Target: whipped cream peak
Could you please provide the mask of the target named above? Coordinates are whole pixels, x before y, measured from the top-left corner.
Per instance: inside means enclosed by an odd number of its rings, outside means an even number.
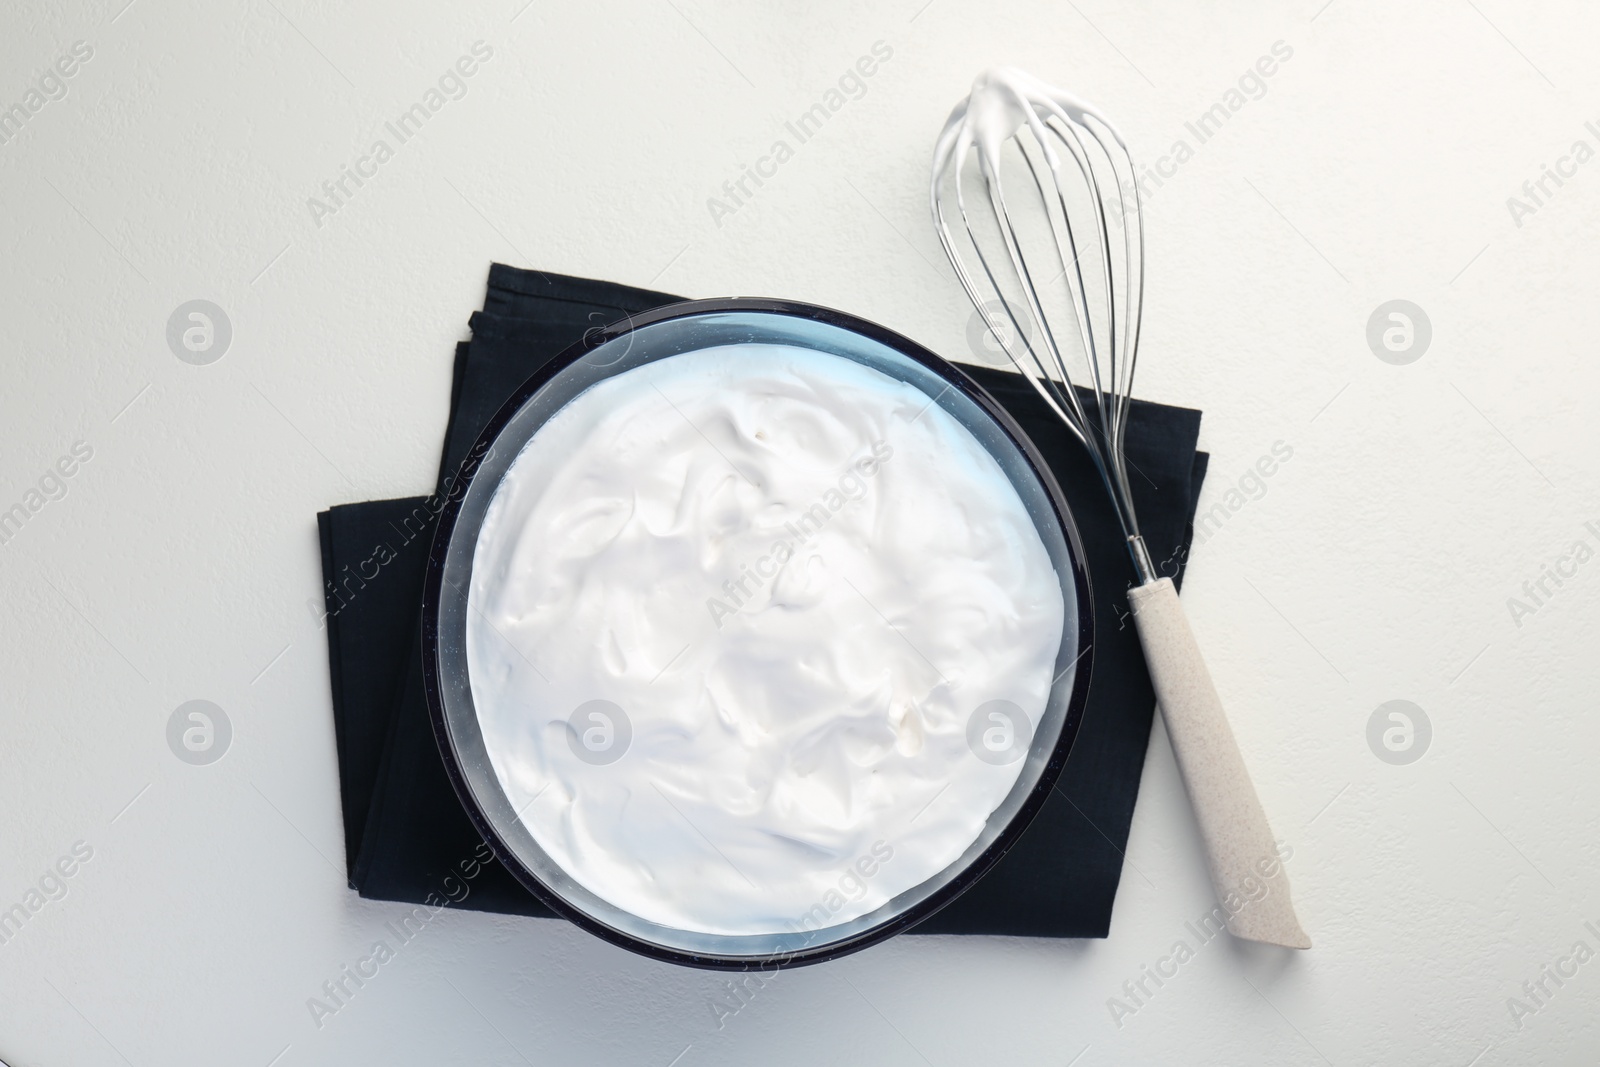
[[[970,150],[977,149],[985,175],[999,177],[1001,147],[1025,126],[1031,130],[1051,167],[1059,167],[1060,161],[1051,137],[1046,135],[1045,122],[1053,117],[1085,126],[1091,118],[1120,144],[1121,136],[1101,112],[1072,93],[1053,86],[1016,67],[1000,66],[987,69],[976,77],[970,92],[953,110],[937,142],[932,173],[935,184],[952,160],[958,176]]]

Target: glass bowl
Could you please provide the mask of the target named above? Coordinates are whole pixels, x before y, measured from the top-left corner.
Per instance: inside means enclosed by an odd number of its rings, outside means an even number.
[[[1042,456],[1010,415],[966,373],[901,335],[838,311],[794,302],[734,298],[682,302],[635,315],[588,334],[529,378],[495,415],[469,454],[469,463],[450,489],[433,541],[424,592],[423,674],[432,725],[449,777],[476,828],[510,872],[553,911],[601,938],[644,955],[687,966],[732,970],[768,969],[814,963],[848,954],[909,929],[955,899],[989,870],[1026,829],[1064,766],[1084,711],[1091,665],[1092,607],[1082,547],[1063,495]],[[490,762],[474,705],[466,651],[468,593],[480,526],[502,477],[527,442],[564,405],[600,380],[688,351],[746,342],[787,345],[852,360],[919,389],[967,429],[998,463],[1033,519],[1060,586],[1064,613],[1054,681],[1014,784],[965,853],[942,870],[866,915],[820,929],[719,936],[659,925],[620,909],[579,884],[549,856],[518,817]]]

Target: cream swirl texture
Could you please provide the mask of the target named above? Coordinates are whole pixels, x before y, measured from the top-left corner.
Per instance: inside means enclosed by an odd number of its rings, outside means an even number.
[[[1023,762],[979,759],[969,741],[972,718],[989,701],[1008,701],[1037,724],[1051,688],[1065,620],[1061,586],[1033,520],[1005,473],[974,435],[922,390],[845,358],[781,345],[739,344],[671,356],[601,381],[566,404],[529,441],[498,484],[477,538],[469,594],[467,654],[473,700],[495,775],[535,841],[576,881],[614,906],[664,926],[713,934],[769,933],[833,925],[861,916],[932,877],[963,855],[1015,783]]]

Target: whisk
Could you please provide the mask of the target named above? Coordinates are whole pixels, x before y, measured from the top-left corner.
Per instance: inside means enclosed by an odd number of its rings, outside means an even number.
[[[1086,447],[1110,495],[1138,578],[1128,595],[1155,690],[1204,841],[1209,869],[1232,935],[1295,948],[1311,947],[1294,913],[1275,841],[1171,579],[1159,574],[1138,528],[1124,447],[1138,347],[1144,287],[1144,237],[1138,182],[1131,155],[1117,130],[1092,106],[1015,68],[996,68],[982,73],[947,122],[934,150],[930,196],[935,228],[963,287],[1011,362]],[[983,194],[969,213],[962,177],[969,155],[975,156]],[[953,187],[964,240],[959,243],[944,215],[947,187]],[[1022,196],[1005,199],[1005,176],[1016,177]],[[1086,388],[1075,389],[1069,356]],[[1121,241],[1112,239],[1113,220],[1121,230]]]

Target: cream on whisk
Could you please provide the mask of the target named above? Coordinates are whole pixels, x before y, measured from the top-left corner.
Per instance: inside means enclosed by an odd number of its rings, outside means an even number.
[[[1047,160],[1054,166],[1063,162],[1043,126],[1050,117],[1059,117],[1063,122],[1091,118],[1120,141],[1114,127],[1094,108],[1071,93],[1052,86],[1016,67],[994,67],[983,72],[975,79],[969,96],[954,109],[936,144],[933,172],[935,186],[943,169],[952,161],[958,174],[970,149],[977,149],[982,167],[990,174],[999,175],[1002,146],[1025,126],[1030,128]]]
[[[983,759],[968,742],[975,713],[1004,700],[1038,723],[1050,692],[1065,619],[1061,586],[1029,512],[1001,468],[966,428],[921,390],[845,358],[779,345],[741,344],[671,356],[599,382],[570,402],[535,434],[500,482],[478,535],[469,594],[467,653],[473,697],[489,758],[509,800],[539,845],[577,882],[616,907],[668,927],[714,934],[766,933],[831,926],[870,912],[958,860],[1015,783],[1024,761]]]

